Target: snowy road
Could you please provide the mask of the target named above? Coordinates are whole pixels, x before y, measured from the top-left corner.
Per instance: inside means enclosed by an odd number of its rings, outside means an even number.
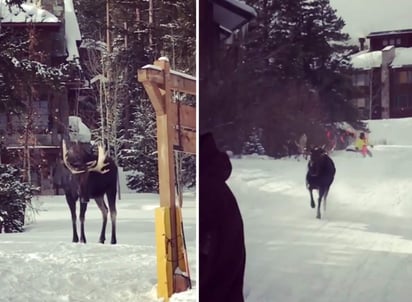
[[[247,302],[283,301],[294,302],[316,301],[320,302],[411,301],[412,289],[410,284],[412,277],[412,146],[392,146],[375,146],[373,158],[361,158],[358,154],[342,151],[332,154],[338,171],[329,195],[327,211],[322,220],[317,220],[315,210],[310,208],[309,194],[305,187],[304,177],[306,169],[306,162],[289,159],[276,160],[249,159],[233,160],[234,171],[229,183],[237,197],[244,218],[247,252],[247,261],[244,292]]]

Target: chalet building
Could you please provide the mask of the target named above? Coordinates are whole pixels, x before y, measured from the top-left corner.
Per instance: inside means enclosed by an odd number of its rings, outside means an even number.
[[[370,46],[368,50],[364,50],[364,39],[360,39],[361,47],[361,51],[353,55],[351,59],[355,71],[353,75],[353,85],[358,88],[357,94],[353,101],[359,109],[364,119],[378,119],[408,117],[412,117],[412,29],[407,30],[399,30],[376,32],[372,32],[367,36]]]
[[[60,91],[52,91],[38,84],[34,84],[36,92],[29,100],[23,100],[27,105],[29,101],[33,120],[32,130],[29,137],[24,135],[25,115],[17,115],[10,112],[0,112],[0,144],[1,148],[0,161],[4,163],[21,164],[23,152],[29,153],[30,169],[30,179],[33,184],[41,187],[42,193],[48,194],[53,193],[53,174],[56,169],[56,165],[60,159],[60,149],[62,136],[69,128],[69,116],[76,112],[77,100],[77,91],[82,84],[80,75],[75,74],[72,80],[66,82]],[[4,0],[0,0],[0,30],[7,29],[17,33],[28,32],[29,27],[35,29],[38,50],[42,50],[45,55],[41,62],[50,66],[58,66],[62,63],[69,61],[76,62],[79,58],[78,48],[81,41],[80,31],[74,9],[72,0],[49,0],[29,1],[37,3],[24,3],[21,8],[15,6],[10,8],[6,5]]]

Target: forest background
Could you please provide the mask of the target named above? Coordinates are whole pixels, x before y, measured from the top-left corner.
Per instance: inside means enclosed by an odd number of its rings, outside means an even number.
[[[21,89],[30,90],[34,82],[41,82],[51,89],[58,89],[64,81],[73,76],[79,76],[88,86],[75,91],[79,106],[75,112],[92,131],[92,139],[98,142],[104,142],[111,154],[125,171],[129,171],[128,186],[138,192],[158,192],[156,129],[155,113],[142,85],[137,80],[137,70],[147,64],[151,64],[161,56],[168,57],[172,69],[192,75],[196,75],[196,5],[195,0],[162,1],[158,0],[140,1],[114,0],[74,0],[73,3],[79,24],[82,40],[79,50],[80,56],[78,62],[68,62],[59,66],[46,66],[41,60],[42,52],[34,52],[30,46],[36,44],[35,28],[30,28],[28,34],[16,37],[0,26],[0,97],[0,111],[12,111],[18,114],[25,114],[30,111],[30,104],[21,100]],[[182,171],[180,174],[182,183],[189,187],[195,185],[195,157],[191,155],[177,154]],[[194,106],[196,100],[184,95],[174,95],[179,101]],[[7,2],[20,4],[25,1],[13,0]],[[14,64],[17,57],[23,64]],[[17,88],[16,81],[22,85]]]

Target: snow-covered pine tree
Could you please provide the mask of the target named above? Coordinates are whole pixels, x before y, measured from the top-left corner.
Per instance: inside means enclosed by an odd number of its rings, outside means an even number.
[[[123,139],[123,147],[120,151],[119,158],[119,164],[123,167],[125,171],[131,171],[132,175],[128,175],[127,182],[128,187],[139,192],[158,192],[159,187],[158,180],[157,153],[156,128],[156,117],[149,100],[143,98],[132,105],[135,107],[130,128],[123,130],[128,132],[127,139]]]
[[[0,234],[3,229],[5,233],[18,232],[22,232],[23,230],[25,214],[27,210],[33,210],[31,201],[34,194],[39,190],[28,183],[21,181],[22,175],[20,170],[10,165],[0,164]]]
[[[263,146],[262,147],[261,139],[262,129],[258,129],[254,127],[252,129],[248,139],[244,143],[242,151],[242,154],[247,155],[254,154],[261,155],[265,155],[265,150]]]
[[[153,10],[149,12],[149,1],[139,1],[111,0],[109,4],[110,14],[109,27],[107,27],[106,12],[106,1],[76,0],[75,5],[81,30],[86,41],[83,45],[88,57],[82,61],[88,80],[97,76],[106,74],[102,68],[102,60],[105,69],[110,71],[110,82],[103,83],[103,87],[98,80],[93,85],[93,91],[87,105],[90,106],[90,99],[94,100],[94,105],[97,111],[101,110],[99,104],[100,100],[104,102],[101,118],[93,123],[103,129],[93,132],[99,134],[95,138],[100,141],[101,137],[110,138],[109,146],[118,158],[119,163],[126,171],[134,171],[135,175],[129,182],[133,189],[151,192],[157,190],[159,184],[153,185],[151,175],[157,175],[156,133],[154,128],[146,132],[138,127],[134,130],[135,125],[152,125],[154,114],[154,110],[141,84],[136,79],[136,69],[152,62],[162,56],[166,56],[175,63],[174,69],[195,75],[195,0],[162,1],[152,0]],[[109,33],[111,50],[110,54],[106,52],[106,43],[107,33]],[[193,168],[192,176],[194,181],[194,164],[187,165]],[[185,161],[195,162],[194,156]],[[97,18],[90,18],[91,14]],[[147,180],[147,184],[140,183]]]

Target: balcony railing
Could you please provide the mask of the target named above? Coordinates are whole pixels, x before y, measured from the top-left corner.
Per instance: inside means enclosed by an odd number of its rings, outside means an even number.
[[[59,148],[61,143],[61,134],[37,134],[35,135],[31,135],[28,140],[28,144],[29,148]],[[23,135],[18,134],[6,135],[1,136],[2,145],[9,149],[14,148],[23,148],[25,143],[25,139]]]

